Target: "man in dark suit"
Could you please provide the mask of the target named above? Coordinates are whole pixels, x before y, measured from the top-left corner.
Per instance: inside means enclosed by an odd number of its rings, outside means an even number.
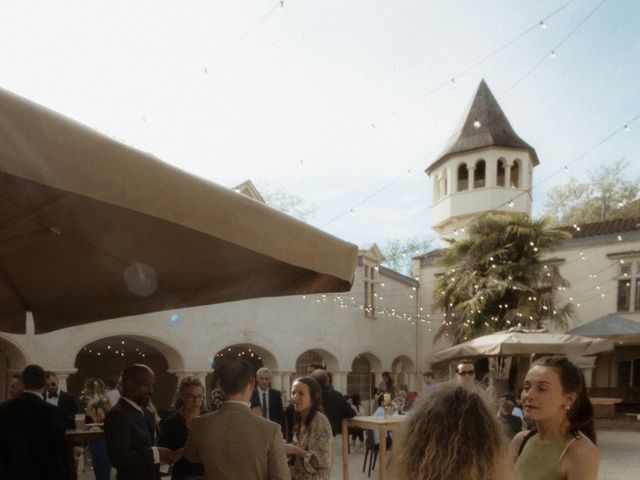
[[[122,374],[122,394],[118,402],[107,414],[104,423],[105,438],[110,462],[117,471],[117,480],[159,480],[159,463],[172,464],[180,456],[170,449],[155,446],[155,419],[147,408],[154,390],[155,378],[153,371],[146,365],[137,364],[127,367]]]
[[[45,370],[37,365],[29,365],[24,370],[22,376],[25,389],[22,393],[0,405],[0,470],[3,474],[2,478],[14,480],[68,480],[69,476],[67,457],[67,445],[60,413],[57,408],[44,401],[43,394],[45,387]]]
[[[46,401],[51,404],[57,407],[61,413],[65,430],[71,429],[75,429],[74,420],[75,416],[78,412],[78,407],[75,397],[62,390],[59,385],[57,377],[55,373],[51,371],[45,371],[46,379]]]
[[[283,407],[280,392],[270,387],[272,375],[271,371],[267,367],[262,367],[256,372],[257,380],[257,385],[253,392],[251,400],[251,408],[260,407],[262,416],[282,426],[284,421]]]

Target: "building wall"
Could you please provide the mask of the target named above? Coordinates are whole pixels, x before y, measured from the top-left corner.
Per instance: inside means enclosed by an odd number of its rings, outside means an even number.
[[[362,267],[358,267],[351,293],[258,299],[127,317],[88,324],[39,335],[29,333],[22,335],[0,333],[0,351],[8,352],[6,345],[19,345],[25,357],[7,366],[7,371],[22,369],[27,363],[37,363],[58,373],[63,385],[68,382],[77,394],[84,379],[74,379],[78,355],[84,347],[98,340],[113,337],[134,338],[157,350],[166,360],[167,369],[173,380],[160,376],[162,390],[169,384],[173,390],[178,379],[191,373],[204,379],[211,370],[211,363],[217,353],[230,346],[239,344],[251,346],[262,356],[263,363],[274,371],[273,387],[287,391],[294,376],[298,357],[308,350],[320,352],[333,374],[335,388],[346,393],[347,375],[356,356],[365,354],[378,383],[382,371],[391,369],[395,359],[403,357],[402,368],[409,373],[410,387],[415,388],[417,294],[410,280],[397,275],[379,274],[376,289],[380,297],[379,305],[389,312],[394,308],[395,314],[385,313],[366,319],[362,308],[364,296]],[[122,369],[121,360],[102,358],[113,370]],[[161,394],[162,402],[169,402],[171,396],[166,392]],[[80,370],[87,372],[102,370],[86,366]]]

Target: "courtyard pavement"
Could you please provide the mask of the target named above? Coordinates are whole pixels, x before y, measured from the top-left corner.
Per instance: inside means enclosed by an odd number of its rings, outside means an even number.
[[[640,431],[612,430],[603,430],[598,432],[598,443],[601,449],[601,466],[598,478],[602,480],[635,480],[640,478]],[[363,453],[350,454],[350,465],[349,476],[350,480],[368,480],[367,474],[362,472],[364,457]],[[342,470],[341,466],[336,465],[331,476],[331,480],[342,480]],[[93,475],[90,470],[79,475],[79,480],[93,480]],[[378,479],[378,464],[371,474],[371,479]],[[115,480],[115,469],[111,477]]]

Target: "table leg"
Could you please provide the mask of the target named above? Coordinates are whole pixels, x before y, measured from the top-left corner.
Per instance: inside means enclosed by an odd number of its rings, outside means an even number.
[[[380,451],[378,468],[379,466],[379,479],[382,480],[384,479],[384,477],[386,466],[386,450],[387,430],[383,426],[380,430],[380,442],[379,447]]]
[[[342,457],[343,463],[343,480],[348,480],[349,476],[349,463],[348,444],[349,440],[348,431],[348,423],[347,425],[348,420],[344,419],[342,421],[342,449],[343,459]]]

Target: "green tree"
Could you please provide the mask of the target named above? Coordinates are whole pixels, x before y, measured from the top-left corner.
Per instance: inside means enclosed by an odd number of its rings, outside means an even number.
[[[268,185],[264,190],[263,196],[267,205],[291,216],[306,222],[309,217],[314,215],[317,210],[316,206],[309,203],[301,197],[287,192],[283,187],[270,188]]]
[[[383,264],[390,269],[408,276],[412,276],[412,261],[414,257],[428,251],[431,247],[433,242],[433,238],[424,236],[418,236],[405,239],[395,239],[387,241],[381,248],[385,258]]]
[[[629,163],[624,158],[609,166],[602,166],[590,175],[590,181],[581,183],[572,178],[566,185],[557,186],[551,189],[547,197],[545,215],[550,218],[553,225],[569,225],[596,222],[622,218],[640,217],[640,201],[638,197],[640,190],[640,179],[626,179],[623,174]]]
[[[436,280],[436,304],[445,314],[445,319],[436,336],[436,340],[444,336],[456,343],[521,324],[530,328],[540,328],[546,319],[560,325],[566,325],[568,318],[573,315],[573,305],[568,303],[560,307],[556,305],[557,292],[567,287],[568,283],[559,273],[558,265],[551,259],[545,260],[541,258],[571,235],[563,231],[549,229],[547,220],[531,220],[524,214],[488,214],[478,219],[468,227],[468,239],[448,240],[451,244],[437,264],[447,270]]]

